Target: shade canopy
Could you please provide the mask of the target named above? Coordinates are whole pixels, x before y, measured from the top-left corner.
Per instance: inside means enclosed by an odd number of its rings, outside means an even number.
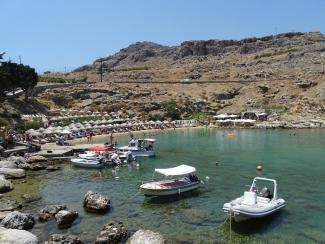
[[[98,152],[111,150],[112,148],[107,146],[97,145],[89,147],[90,152],[91,151],[95,151]]]
[[[190,174],[196,172],[196,169],[194,167],[186,165],[181,165],[176,167],[163,169],[155,169],[155,172],[159,173],[166,176],[178,176]]]

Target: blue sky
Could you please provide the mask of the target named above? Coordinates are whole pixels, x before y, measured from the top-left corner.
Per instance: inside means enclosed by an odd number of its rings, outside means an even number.
[[[40,73],[46,70],[59,71],[70,70],[79,66],[90,63],[96,58],[112,54],[134,42],[147,40],[166,45],[177,45],[186,40],[203,39],[237,39],[254,36],[260,36],[282,32],[293,31],[313,31],[318,30],[325,34],[325,0],[117,0],[113,1],[109,0],[0,0],[0,51],[7,51],[6,59],[10,58],[17,62],[20,54],[23,62],[37,68]]]

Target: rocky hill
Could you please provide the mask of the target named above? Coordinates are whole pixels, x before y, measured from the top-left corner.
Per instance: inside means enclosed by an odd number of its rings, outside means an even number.
[[[178,46],[170,47],[164,46],[150,42],[140,42],[133,44],[113,55],[96,60],[92,64],[83,66],[69,73],[63,74],[55,74],[49,73],[43,76],[44,81],[50,77],[54,80],[74,80],[74,84],[66,88],[49,89],[39,95],[38,101],[43,102],[50,108],[64,108],[88,111],[116,111],[129,116],[138,116],[153,119],[166,119],[170,117],[170,107],[174,106],[175,111],[179,112],[182,118],[189,118],[199,115],[213,115],[217,113],[238,113],[247,109],[264,109],[274,114],[274,118],[279,118],[287,120],[296,120],[308,118],[325,118],[325,36],[317,31],[307,33],[286,33],[258,38],[249,38],[241,40],[225,40],[187,41]],[[103,82],[99,83],[100,77],[98,70],[103,67]],[[181,79],[189,79],[189,84],[180,84]],[[82,81],[88,80],[88,83],[78,83]]]
[[[105,72],[105,80],[112,81],[142,81],[146,82],[155,81],[179,81],[179,79],[206,80],[234,80],[238,79],[242,80],[261,79],[279,79],[296,78],[322,75],[322,63],[325,63],[320,54],[325,52],[325,36],[318,32],[302,33],[297,32],[293,33],[286,33],[258,38],[249,38],[241,40],[218,40],[196,41],[185,41],[179,46],[169,47],[149,42],[139,42],[121,50],[117,53],[111,56],[95,60],[93,64],[80,67],[75,70],[74,73],[85,72],[96,73],[102,64]]]

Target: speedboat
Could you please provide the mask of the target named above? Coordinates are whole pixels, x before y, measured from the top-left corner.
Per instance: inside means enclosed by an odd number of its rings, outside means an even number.
[[[277,188],[277,184],[276,180],[260,177],[255,177],[249,191],[245,191],[243,196],[237,198],[230,202],[223,204],[223,211],[230,215],[237,222],[252,218],[261,218],[267,216],[276,212],[283,208],[286,204],[285,200],[281,198],[278,198]],[[273,185],[273,194],[265,185],[259,192],[258,186],[261,182],[266,183]]]
[[[87,168],[100,168],[104,167],[104,165],[102,161],[98,160],[83,159],[79,158],[73,158],[75,159],[71,159],[72,164],[75,166]]]
[[[155,143],[155,139],[147,138],[145,139],[132,139],[127,146],[119,147],[116,149],[120,152],[126,152],[130,151],[133,156],[138,157],[151,157],[155,156],[155,152],[153,148],[153,144]]]
[[[143,194],[147,196],[167,196],[172,195],[179,194],[197,189],[200,186],[201,182],[195,174],[196,170],[194,167],[186,165],[181,165],[176,167],[163,169],[155,169],[155,173],[156,172],[166,177],[171,178],[164,180],[160,181],[156,181],[145,183],[140,186],[140,189]]]

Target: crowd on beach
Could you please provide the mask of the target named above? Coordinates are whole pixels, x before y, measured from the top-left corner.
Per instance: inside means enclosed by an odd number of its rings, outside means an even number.
[[[90,142],[93,136],[100,135],[115,133],[131,132],[135,131],[150,130],[154,129],[158,130],[162,130],[171,128],[190,127],[194,127],[200,124],[195,120],[188,120],[166,121],[152,121],[140,122],[132,121],[121,123],[113,123],[115,124],[106,123],[100,120],[98,121],[94,121],[86,121],[83,123],[72,123],[69,125],[64,127],[60,126],[50,126],[46,128],[41,128],[37,130],[31,129],[25,132],[27,142],[29,143],[46,144],[44,143],[56,142],[62,145],[68,144],[67,140],[78,138],[87,138],[87,141]]]

